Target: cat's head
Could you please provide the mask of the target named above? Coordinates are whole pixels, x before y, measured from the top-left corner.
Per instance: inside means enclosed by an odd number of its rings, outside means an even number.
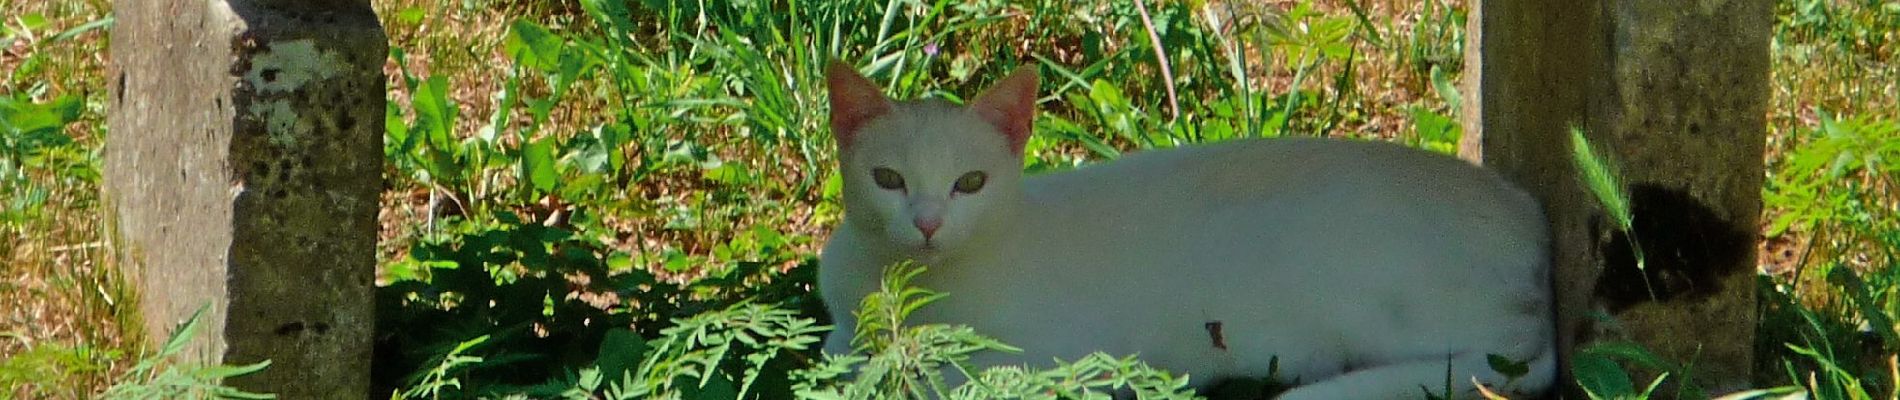
[[[1023,147],[1030,135],[1036,97],[1037,75],[1032,65],[1017,70],[963,107],[940,100],[894,101],[885,96],[881,89],[845,64],[834,61],[827,68],[831,126],[838,145],[847,219],[902,251],[915,255],[956,251],[1002,218],[1009,218],[1020,202]]]

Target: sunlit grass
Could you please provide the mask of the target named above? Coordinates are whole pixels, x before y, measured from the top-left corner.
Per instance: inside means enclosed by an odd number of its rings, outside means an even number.
[[[18,177],[0,178],[0,205],[11,218],[0,218],[0,273],[0,397],[41,398],[84,398],[109,386],[111,377],[130,366],[122,357],[139,352],[138,332],[124,330],[136,326],[132,294],[112,258],[100,218],[97,151],[103,143],[106,31],[100,26],[109,6],[107,1],[0,1],[0,94],[24,103],[47,103],[66,96],[78,101],[78,120],[57,132],[72,140],[71,144],[51,147],[40,157],[0,163],[19,166]]]

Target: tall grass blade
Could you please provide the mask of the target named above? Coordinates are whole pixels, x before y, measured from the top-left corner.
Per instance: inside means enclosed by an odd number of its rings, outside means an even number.
[[[1621,183],[1615,165],[1605,156],[1598,156],[1599,152],[1590,144],[1579,127],[1571,126],[1570,132],[1573,162],[1586,188],[1598,201],[1617,224],[1617,228],[1626,234],[1638,269],[1646,290],[1653,301],[1658,298],[1647,272],[1645,255],[1633,227],[1633,213],[1626,187]]]
[[[1586,187],[1617,223],[1619,229],[1627,232],[1633,230],[1633,216],[1630,208],[1629,197],[1624,186],[1619,182],[1618,175],[1613,165],[1598,153],[1588,141],[1579,127],[1571,126],[1570,131],[1573,160]]]
[[[1894,323],[1887,313],[1875,299],[1864,280],[1850,268],[1842,265],[1830,269],[1827,279],[1839,288],[1866,321],[1869,328],[1881,338],[1883,347],[1891,352],[1900,349],[1900,334],[1896,333]]]

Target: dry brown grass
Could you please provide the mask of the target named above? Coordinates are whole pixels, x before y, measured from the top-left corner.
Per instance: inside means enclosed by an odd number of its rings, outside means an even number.
[[[39,216],[19,226],[1,227],[0,264],[0,360],[7,360],[39,348],[73,356],[81,365],[10,365],[16,368],[36,367],[47,381],[8,388],[0,394],[23,398],[81,398],[100,391],[131,364],[126,359],[111,354],[136,354],[139,347],[136,333],[123,330],[135,320],[133,297],[113,262],[100,219],[99,197],[96,183],[64,176],[52,171],[30,171],[31,179],[51,193]],[[18,31],[25,15],[44,16],[46,23],[0,46],[0,94],[32,93],[36,102],[66,95],[86,96],[88,111],[65,132],[88,149],[103,145],[103,69],[105,62],[106,30],[93,31],[61,43],[47,40],[54,34],[103,17],[110,5],[104,0],[78,2],[48,1],[0,1],[0,15],[8,16],[4,23]],[[80,348],[96,351],[89,353],[73,350]]]
[[[136,326],[135,297],[113,263],[109,248],[102,240],[97,208],[88,206],[68,207],[69,198],[57,197],[50,200],[43,219],[24,228],[26,232],[0,246],[0,252],[5,254],[4,276],[0,276],[0,330],[0,359],[48,345],[71,348],[83,346],[97,351],[136,355],[140,348],[137,329],[121,329]],[[14,394],[22,398],[57,397],[98,392],[113,383],[109,380],[130,366],[130,358],[92,357],[87,360],[104,369],[49,370],[47,377],[59,377],[59,387],[32,388],[19,387]]]

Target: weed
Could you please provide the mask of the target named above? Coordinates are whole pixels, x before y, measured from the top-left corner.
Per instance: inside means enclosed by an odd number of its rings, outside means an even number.
[[[496,393],[454,376],[488,360],[466,355],[487,340],[485,336],[460,343],[413,380],[415,386],[398,394],[400,398],[462,397],[464,393],[513,394],[539,398],[674,399],[801,398],[826,399],[1020,399],[1095,398],[1126,389],[1145,398],[1192,399],[1185,377],[1174,377],[1129,358],[1117,358],[1099,353],[1041,371],[1006,366],[976,371],[965,362],[972,353],[1014,349],[978,334],[967,327],[943,325],[906,326],[905,318],[938,296],[908,283],[924,269],[900,263],[884,272],[884,288],[866,299],[860,311],[868,325],[856,336],[862,344],[855,354],[817,358],[814,349],[825,329],[800,313],[775,304],[743,302],[677,319],[651,340],[630,330],[611,330],[597,348],[598,360],[574,373],[551,379],[544,384]],[[973,381],[953,387],[946,385],[946,376],[975,376]]]
[[[64,386],[58,383],[79,380],[88,374],[100,374],[109,371],[110,361],[121,356],[114,351],[96,349],[85,345],[43,344],[11,356],[0,362],[0,387],[13,388],[10,395],[31,398],[80,398],[88,394],[77,388]],[[15,333],[2,336],[19,336]]]
[[[905,325],[906,317],[944,295],[909,285],[912,278],[927,271],[922,266],[899,264],[885,270],[880,290],[865,298],[857,313],[860,322],[854,335],[853,355],[827,358],[825,362],[799,374],[804,377],[797,390],[802,398],[869,399],[897,398],[914,399],[1103,398],[1124,389],[1144,398],[1193,398],[1186,388],[1187,380],[1149,367],[1131,357],[1119,358],[1098,352],[1071,362],[1058,362],[1055,368],[1039,371],[1015,367],[994,367],[978,371],[967,362],[972,354],[990,351],[1014,352],[1019,350],[983,336],[968,327],[951,325]],[[946,376],[968,377],[965,383],[952,387],[946,383]],[[844,372],[857,371],[856,376],[845,380]]]
[[[270,366],[269,360],[242,366],[175,364],[173,358],[178,356],[195,335],[200,319],[209,305],[200,308],[174,329],[173,333],[155,353],[146,355],[100,397],[107,399],[161,399],[196,398],[270,399],[276,396],[268,394],[253,393],[221,385],[223,379],[251,374]]]

